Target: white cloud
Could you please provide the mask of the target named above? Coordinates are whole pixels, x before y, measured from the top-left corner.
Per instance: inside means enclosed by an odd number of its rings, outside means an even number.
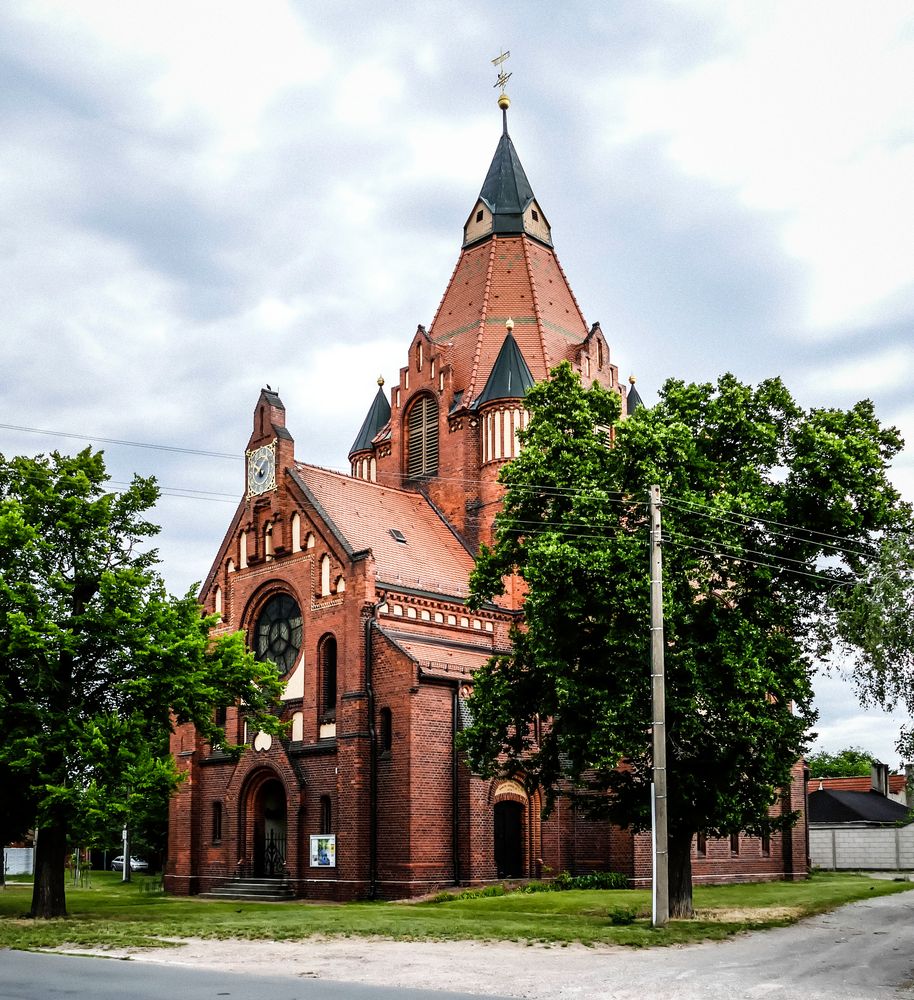
[[[910,182],[914,161],[914,139],[910,130],[914,109],[909,69],[914,62],[914,16],[908,3],[890,2],[863,7],[856,3],[817,0],[800,5],[784,0],[775,3],[696,6],[718,21],[717,56],[683,72],[657,73],[654,66],[623,81],[613,78],[599,98],[621,109],[622,119],[606,133],[611,147],[650,136],[662,136],[667,156],[684,172],[706,180],[754,211],[769,214],[779,225],[784,249],[804,263],[810,278],[806,317],[813,328],[824,330],[872,318],[886,299],[912,282],[914,271],[914,206]]]

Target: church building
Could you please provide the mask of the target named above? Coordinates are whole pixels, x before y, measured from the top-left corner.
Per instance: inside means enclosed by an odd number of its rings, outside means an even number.
[[[205,611],[221,615],[220,632],[243,631],[256,655],[277,662],[286,682],[281,713],[291,726],[282,740],[249,729],[238,705],[219,712],[229,742],[246,744],[238,761],[202,741],[191,725],[177,727],[170,747],[185,778],[171,802],[166,888],[177,895],[221,891],[228,885],[266,894],[271,881],[289,896],[334,900],[412,897],[449,885],[612,869],[643,885],[650,879],[650,840],[583,817],[564,800],[543,820],[539,793],[528,793],[519,774],[486,781],[472,775],[455,746],[474,672],[493,654],[508,649],[509,628],[521,612],[522,594],[514,589],[476,613],[467,609],[468,579],[479,544],[490,541],[500,498],[498,470],[519,451],[518,432],[526,425],[525,392],[564,359],[589,383],[595,381],[621,396],[624,413],[641,404],[633,383],[625,391],[599,323],[588,325],[555,253],[550,223],[528,180],[507,129],[507,97],[502,93],[503,130],[481,189],[464,224],[459,257],[431,325],[416,328],[395,385],[380,385],[349,452],[349,474],[309,465],[297,451],[282,399],[268,387],[259,392],[246,451],[246,489],[201,591]],[[803,825],[787,835],[695,845],[695,879],[787,878],[807,871]],[[788,798],[791,808],[803,807],[800,774]]]

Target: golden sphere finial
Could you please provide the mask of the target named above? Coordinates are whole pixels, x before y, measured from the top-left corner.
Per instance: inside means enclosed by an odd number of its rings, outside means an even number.
[[[504,111],[508,109],[510,105],[510,100],[509,96],[505,93],[501,93],[498,98],[498,107]]]
[[[636,378],[634,374],[630,375],[628,379],[629,382],[633,387],[636,383]]]
[[[510,316],[506,321],[505,326],[508,333],[512,333],[514,326],[514,321]]]
[[[385,380],[383,376],[384,375],[380,375],[377,380],[377,383],[379,387],[383,387],[385,383]]]

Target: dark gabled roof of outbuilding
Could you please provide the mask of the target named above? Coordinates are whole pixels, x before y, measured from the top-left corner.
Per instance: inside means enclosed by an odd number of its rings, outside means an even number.
[[[808,814],[810,823],[823,823],[862,822],[892,824],[909,818],[910,810],[904,805],[877,792],[836,791],[828,789],[813,791],[808,796]]]
[[[372,440],[390,419],[391,410],[389,402],[381,386],[378,391],[366,416],[355,440],[349,452],[350,455],[361,451],[370,450],[372,446]]]
[[[508,332],[483,390],[473,404],[477,407],[486,402],[503,399],[522,399],[534,384],[534,380],[529,368],[512,333]]]

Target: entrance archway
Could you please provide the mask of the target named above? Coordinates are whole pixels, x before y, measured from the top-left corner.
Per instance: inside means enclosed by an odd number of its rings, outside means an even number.
[[[271,778],[259,786],[254,795],[253,807],[254,821],[254,874],[259,877],[280,877],[284,875],[286,867],[287,835],[287,810],[285,789],[279,780]]]
[[[506,799],[495,803],[493,811],[494,817],[494,855],[497,874],[498,878],[520,878],[524,876],[524,805],[516,801]]]

